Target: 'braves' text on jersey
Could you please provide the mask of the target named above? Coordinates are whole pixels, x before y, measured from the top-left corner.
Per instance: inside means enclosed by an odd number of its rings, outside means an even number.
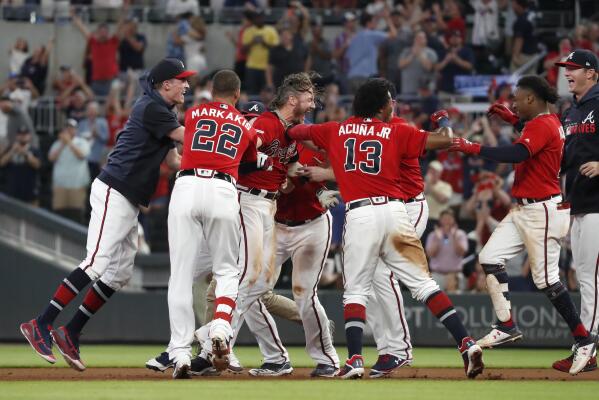
[[[286,127],[276,114],[272,112],[265,112],[253,121],[253,126],[262,141],[261,147],[258,149],[272,158],[273,162],[273,171],[258,171],[245,175],[241,176],[238,182],[242,186],[254,188],[263,189],[270,191],[277,191],[281,185],[285,182],[287,171],[287,164],[295,160],[297,156],[296,142],[291,140],[285,135]]]
[[[519,198],[542,198],[561,193],[558,179],[565,135],[560,122],[555,114],[543,114],[527,122],[523,129],[521,137],[515,142],[524,145],[530,153],[530,158],[515,166],[515,176],[512,191],[513,196]]]
[[[407,125],[394,125],[372,118],[351,117],[342,123],[334,122],[309,126],[309,139],[318,147],[326,150],[338,183],[341,194],[345,202],[375,196],[386,196],[391,198],[406,199],[405,195],[401,188],[399,180],[401,159],[418,157],[424,151],[428,133]]]
[[[233,107],[219,102],[212,102],[188,109],[185,116],[185,129],[184,146],[181,163],[182,170],[197,168],[214,170],[231,175],[237,179],[239,163],[245,151],[255,151],[256,133],[244,116]]]
[[[288,194],[282,194],[277,200],[277,211],[275,216],[275,220],[280,221],[288,221],[299,222],[309,220],[317,217],[321,215],[326,211],[319,202],[315,192],[324,187],[322,183],[306,181],[306,178],[290,178],[291,183],[294,187],[293,191]],[[302,165],[313,166],[317,166],[324,162],[324,155],[298,144],[299,157],[299,161]]]

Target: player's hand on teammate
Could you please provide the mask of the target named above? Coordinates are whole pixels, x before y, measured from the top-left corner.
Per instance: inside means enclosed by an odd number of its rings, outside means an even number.
[[[452,140],[452,145],[448,149],[448,151],[453,152],[461,152],[465,154],[469,154],[476,155],[480,154],[481,144],[474,142],[470,142],[469,140],[459,137],[454,137]]]
[[[299,172],[300,172],[301,176],[305,177],[311,181],[316,182],[321,182],[331,180],[331,169],[325,168],[318,166],[306,166],[301,168]]]
[[[261,152],[257,152],[257,168],[260,170],[268,171],[272,171],[273,167],[273,163],[272,158],[265,154]]]
[[[506,106],[500,103],[495,103],[491,105],[487,113],[490,117],[492,116],[496,116],[508,123],[512,125],[516,125],[519,121],[518,116],[511,110]]]
[[[588,177],[589,178],[593,178],[599,176],[599,161],[590,161],[590,162],[583,163],[579,169],[579,170],[581,174]]]
[[[437,129],[440,127],[449,127],[449,115],[447,110],[442,109],[433,113],[430,117],[430,119],[432,123],[432,127],[433,129]]]
[[[305,166],[298,162],[294,162],[294,163],[288,165],[287,176],[290,177],[297,177],[302,176],[301,170],[302,172],[302,170]]]
[[[339,195],[339,191],[323,189],[317,193],[317,197],[321,205],[325,208],[330,208],[339,205],[339,200],[337,196]]]

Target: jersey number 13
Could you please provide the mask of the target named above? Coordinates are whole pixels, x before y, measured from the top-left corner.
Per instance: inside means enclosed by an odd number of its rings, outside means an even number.
[[[356,164],[355,160],[356,146],[356,138],[349,138],[343,143],[346,150],[346,160],[344,166],[345,171],[354,171],[358,169],[364,173],[377,175],[379,173],[381,168],[381,162],[382,144],[376,140],[368,140],[359,144],[359,152],[366,152],[366,161],[361,161]]]

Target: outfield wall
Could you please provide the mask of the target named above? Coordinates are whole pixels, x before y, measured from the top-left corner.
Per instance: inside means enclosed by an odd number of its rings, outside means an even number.
[[[33,317],[45,307],[56,286],[64,276],[64,272],[48,265],[45,261],[23,253],[7,245],[0,243],[0,269],[2,276],[0,287],[1,318],[0,323],[0,341],[23,341],[18,328],[20,322]],[[169,328],[166,292],[161,290],[153,292],[118,293],[89,323],[81,337],[82,342],[155,342],[168,344]],[[569,346],[571,342],[569,330],[544,295],[537,293],[513,293],[512,298],[516,317],[525,339],[519,342],[518,346],[538,347]],[[407,319],[415,345],[439,346],[454,345],[451,337],[421,303],[414,302],[405,291]],[[457,295],[451,296],[467,327],[475,338],[486,333],[495,318],[488,295]],[[335,341],[339,344],[344,343],[343,318],[340,291],[320,291],[320,298],[329,316],[336,324]],[[279,330],[286,345],[304,345],[303,331],[295,324],[285,321],[278,321]],[[59,318],[59,324],[65,321],[64,316],[71,316],[83,297],[81,293]],[[254,344],[253,339],[245,326],[237,342],[241,344]],[[578,305],[581,299],[576,294],[573,301]],[[367,334],[366,343],[373,344],[372,338]],[[290,291],[281,291],[283,295],[291,296]]]

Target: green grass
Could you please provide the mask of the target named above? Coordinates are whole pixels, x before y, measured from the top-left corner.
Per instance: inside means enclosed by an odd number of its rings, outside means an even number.
[[[0,387],[0,399],[73,400],[84,400],[157,399],[163,400],[176,399],[221,399],[225,400],[306,399],[336,400],[385,399],[437,399],[441,396],[443,400],[488,400],[525,399],[562,400],[570,398],[585,399],[596,399],[599,382],[542,382],[458,381],[401,381],[387,380],[367,381],[286,381],[282,380],[268,381],[212,381],[192,380],[190,381],[156,381],[134,382],[116,381],[66,382],[1,382]]]
[[[163,351],[164,347],[153,345],[82,345],[81,350],[82,358],[88,367],[143,367],[146,361]],[[485,351],[485,363],[488,368],[549,368],[554,361],[568,355],[568,349],[511,349],[494,349]],[[22,344],[0,344],[0,367],[53,367],[38,357],[28,345]],[[463,367],[462,362],[456,350],[452,348],[415,348],[414,353],[414,367]],[[254,367],[261,364],[261,356],[256,346],[244,347],[239,346],[234,350],[244,366],[249,367]],[[288,349],[294,367],[312,367],[314,364],[302,347],[294,347]],[[376,350],[372,348],[365,348],[364,355],[368,366],[376,361]],[[345,348],[337,347],[338,353],[343,361],[347,354]],[[55,354],[59,359],[57,366],[66,366],[59,353],[55,349]]]

